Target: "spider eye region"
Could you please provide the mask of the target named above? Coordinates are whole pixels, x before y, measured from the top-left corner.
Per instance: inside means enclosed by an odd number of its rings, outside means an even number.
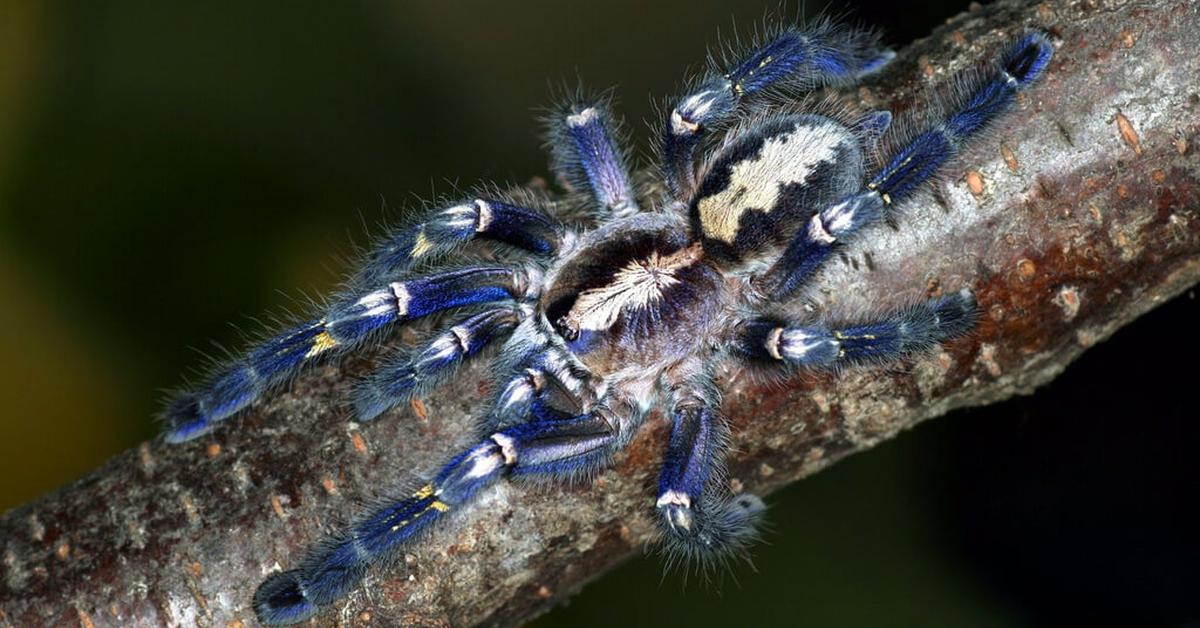
[[[622,315],[654,307],[667,298],[670,290],[681,283],[680,273],[697,261],[699,251],[693,246],[679,251],[665,254],[655,250],[645,256],[631,259],[616,269],[609,280],[602,285],[582,291],[577,296],[571,308],[564,317],[564,326],[578,335],[579,330],[600,331],[611,329]]]
[[[695,338],[718,301],[716,295],[721,286],[718,274],[705,260],[703,248],[697,243],[689,243],[679,224],[669,225],[638,225],[636,229],[616,229],[591,243],[574,259],[565,264],[543,299],[545,318],[572,351],[591,368],[614,363],[637,364],[661,355],[662,346],[677,346],[682,352],[689,344],[679,341],[688,336]]]
[[[768,246],[780,246],[789,240],[797,228],[819,208],[855,190],[864,173],[863,151],[859,139],[849,127],[831,118],[812,114],[781,116],[735,132],[708,163],[690,207],[692,230],[704,244],[705,250],[718,259],[735,260]]]

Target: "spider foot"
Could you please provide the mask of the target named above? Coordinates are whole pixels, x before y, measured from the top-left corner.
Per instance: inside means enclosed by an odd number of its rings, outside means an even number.
[[[720,561],[732,556],[743,556],[749,547],[758,537],[758,529],[766,506],[760,498],[751,494],[743,494],[710,504],[692,504],[683,494],[667,492],[659,500],[660,525],[663,531],[664,550],[669,554],[691,562],[705,563],[715,560]]]
[[[309,618],[318,611],[319,607],[307,598],[301,580],[302,573],[299,569],[274,574],[262,583],[256,592],[253,601],[254,610],[260,622],[267,625],[294,624]]]

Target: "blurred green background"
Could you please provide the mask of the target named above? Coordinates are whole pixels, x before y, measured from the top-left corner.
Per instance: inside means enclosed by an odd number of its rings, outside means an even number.
[[[175,386],[213,345],[239,346],[238,328],[256,330],[252,317],[291,305],[297,295],[326,292],[346,271],[340,257],[374,225],[440,193],[485,181],[525,181],[546,171],[534,114],[555,84],[581,77],[595,87],[615,86],[641,155],[657,99],[675,92],[685,68],[696,68],[718,30],[748,29],[778,2],[588,3],[384,2],[108,3],[0,1],[0,402],[0,511],[24,502],[96,467],[110,456],[151,436],[162,390]],[[773,531],[757,552],[757,571],[735,568],[719,591],[667,575],[656,556],[636,560],[537,622],[540,627],[636,623],[718,625],[972,626],[1102,624],[1136,618],[1172,623],[1195,618],[1196,546],[1192,537],[1194,457],[1182,454],[1196,443],[1189,402],[1159,394],[1155,411],[1139,405],[1144,448],[1120,429],[1125,390],[1154,370],[1116,371],[1108,365],[1151,359],[1144,344],[1184,341],[1138,337],[1196,318],[1195,302],[1183,300],[1156,314],[1155,330],[1128,333],[1095,351],[1046,394],[928,425],[773,497]],[[833,7],[886,30],[890,42],[901,46],[964,7],[959,2],[857,3]],[[1128,485],[1130,505],[1089,490],[1107,474]],[[1172,388],[1160,378],[1140,385],[1157,390]],[[1080,432],[1102,434],[1080,449]]]

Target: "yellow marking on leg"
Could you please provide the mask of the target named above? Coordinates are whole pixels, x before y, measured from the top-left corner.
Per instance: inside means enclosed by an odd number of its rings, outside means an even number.
[[[410,255],[412,259],[418,258],[430,252],[433,248],[433,244],[425,235],[424,226],[418,233],[411,251]]]
[[[322,332],[313,338],[312,346],[305,356],[305,359],[309,359],[335,347],[339,346],[339,342],[326,332]]]
[[[878,185],[875,183],[868,183],[866,187],[872,192],[880,195],[882,200],[885,205],[892,205],[892,199],[888,193],[880,193],[878,189]]]
[[[424,507],[421,511],[416,513],[410,518],[402,520],[391,527],[390,532],[396,532],[403,528],[427,513],[431,510],[435,510],[440,513],[444,513],[450,510],[450,505],[435,499]],[[433,495],[434,491],[431,484],[427,484],[416,492],[412,498],[421,499],[427,498]]]

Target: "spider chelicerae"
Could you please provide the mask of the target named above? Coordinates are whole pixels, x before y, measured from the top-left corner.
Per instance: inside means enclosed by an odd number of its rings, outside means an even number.
[[[719,478],[729,439],[713,374],[728,363],[762,374],[887,361],[934,346],[971,329],[977,307],[969,289],[851,322],[824,320],[794,306],[817,271],[841,245],[865,227],[889,218],[1044,71],[1053,51],[1046,37],[1035,32],[1018,37],[986,70],[960,76],[946,106],[906,133],[889,132],[893,116],[886,111],[855,114],[829,106],[804,106],[799,97],[820,87],[852,84],[881,69],[894,56],[873,33],[819,20],[805,26],[779,26],[744,53],[728,53],[675,102],[660,132],[658,178],[640,187],[631,178],[607,99],[572,96],[546,120],[553,168],[566,193],[553,199],[493,193],[452,203],[385,237],[321,314],[249,349],[242,358],[222,365],[201,388],[178,396],[164,412],[171,442],[193,438],[243,409],[309,364],[353,351],[378,340],[394,325],[450,310],[461,312],[450,327],[389,360],[357,386],[353,402],[357,420],[368,421],[434,386],[489,345],[500,345],[493,369],[495,395],[481,412],[480,442],[455,456],[422,489],[357,518],[342,535],[322,544],[294,569],[270,576],[255,593],[254,606],[263,624],[286,624],[308,618],[355,587],[368,568],[503,477],[585,478],[606,464],[630,439],[650,410],[662,403],[673,422],[654,503],[668,550],[699,559],[740,551],[752,539],[764,505],[753,495],[732,496]],[[518,262],[453,265],[462,248],[484,242],[519,252]],[[586,208],[585,216],[567,215],[562,207]]]

